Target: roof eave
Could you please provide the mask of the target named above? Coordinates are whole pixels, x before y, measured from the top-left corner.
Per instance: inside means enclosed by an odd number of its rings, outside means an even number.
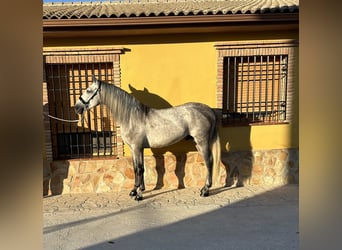
[[[230,27],[249,26],[254,27],[258,26],[281,25],[298,25],[299,19],[299,13],[266,13],[264,14],[246,14],[224,15],[211,15],[189,16],[173,16],[151,17],[136,17],[114,18],[99,18],[65,19],[43,19],[43,28],[44,36],[56,35],[60,34],[61,35],[65,32],[69,35],[71,35],[70,31],[75,31],[78,35],[93,32],[105,31],[104,34],[111,30],[111,31],[120,30],[126,30],[123,33],[127,34],[131,32],[137,35],[137,30],[151,31],[154,30],[153,33],[164,28],[177,28],[180,30],[186,28],[195,28],[199,29],[202,27]],[[115,34],[120,34],[120,32]]]

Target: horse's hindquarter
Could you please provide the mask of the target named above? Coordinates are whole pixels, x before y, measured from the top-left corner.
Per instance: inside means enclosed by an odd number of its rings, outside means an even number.
[[[184,138],[188,135],[193,135],[202,131],[206,133],[210,126],[210,122],[213,118],[213,112],[209,107],[203,104],[195,103],[189,103],[166,109],[151,109],[147,116],[145,125],[146,139],[150,148],[157,148],[167,146],[176,143]]]

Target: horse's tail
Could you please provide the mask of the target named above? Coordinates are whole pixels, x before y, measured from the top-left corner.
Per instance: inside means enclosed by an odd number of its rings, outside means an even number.
[[[217,127],[216,126],[214,133],[214,135],[211,150],[212,150],[213,162],[213,174],[212,172],[213,180],[213,185],[218,185],[219,183],[220,172],[221,154],[221,147],[220,140]]]

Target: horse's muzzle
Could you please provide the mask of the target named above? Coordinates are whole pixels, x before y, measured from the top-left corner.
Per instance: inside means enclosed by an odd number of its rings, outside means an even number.
[[[75,106],[74,106],[76,114],[82,114],[84,111],[86,107],[85,106],[85,105],[78,101],[79,102],[76,102]]]

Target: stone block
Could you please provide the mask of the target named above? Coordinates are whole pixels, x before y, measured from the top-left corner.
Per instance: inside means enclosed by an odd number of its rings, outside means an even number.
[[[103,165],[98,167],[97,172],[98,173],[104,173],[110,170],[111,168],[111,166],[104,164]]]
[[[282,161],[286,161],[288,157],[288,152],[284,150],[282,150],[279,154],[279,160]]]
[[[85,166],[83,174],[84,173],[96,173],[97,171],[97,161],[88,161],[86,166]]]
[[[95,191],[91,182],[88,182],[84,183],[81,187],[81,192],[84,193],[91,193]]]
[[[75,164],[70,164],[68,170],[68,176],[73,176],[77,174],[78,172],[78,167],[79,167],[77,163],[77,165]]]
[[[81,185],[89,183],[90,179],[91,179],[91,175],[89,174],[83,174],[85,175],[80,175],[80,183]]]
[[[173,173],[169,173],[165,175],[165,179],[167,179],[168,187],[169,188],[177,188],[179,184],[178,177]]]
[[[195,180],[196,179],[197,179],[201,177],[201,170],[202,170],[199,164],[194,165],[196,164],[189,166],[189,167],[191,170],[191,174]]]
[[[279,161],[281,160],[277,159],[274,165],[274,167],[275,171],[280,172],[284,169],[285,165],[285,162],[283,161]]]
[[[82,174],[85,173],[85,170],[88,163],[88,161],[80,161],[78,171],[78,173]]]
[[[113,173],[106,173],[102,176],[104,177],[102,178],[104,183],[109,187],[111,187],[113,182],[114,178],[112,174]]]
[[[272,185],[274,182],[274,178],[272,176],[266,175],[263,177],[263,183],[266,185]]]
[[[126,168],[124,171],[125,176],[129,179],[134,179],[135,177],[134,170],[131,168]]]
[[[116,172],[112,172],[112,183],[116,185],[119,185],[125,181],[125,176],[119,171],[114,171]]]
[[[98,185],[95,191],[97,193],[101,193],[110,192],[111,190],[111,189],[108,185],[107,186],[105,182],[100,180]]]
[[[70,193],[71,189],[71,184],[69,179],[64,179],[63,184],[63,194],[68,193]]]
[[[99,184],[101,177],[101,175],[100,174],[96,174],[92,176],[92,180],[91,180],[94,191],[96,191],[97,187]]]
[[[192,187],[194,184],[193,179],[189,176],[185,176],[184,179],[184,183],[185,187]]]
[[[266,172],[266,175],[273,177],[276,175],[276,171],[272,168],[268,168],[265,172]]]
[[[176,157],[173,155],[166,155],[164,159],[165,163],[164,162],[165,166],[165,171],[168,172],[174,172],[176,169]]]
[[[115,164],[115,169],[119,170],[120,171],[124,171],[128,166],[128,162],[126,158],[120,158],[122,159],[118,159]]]
[[[196,162],[198,162],[203,163],[204,161],[204,160],[201,154],[199,153],[197,153],[197,157]]]
[[[155,157],[151,156],[147,156],[149,157],[145,157],[144,160],[144,164],[147,169],[147,167],[154,168],[155,168],[156,164],[157,161]]]
[[[72,178],[71,186],[70,188],[70,192],[75,193],[80,193],[81,191],[80,184],[81,186],[81,177],[79,176],[74,176],[76,177]]]
[[[255,165],[253,168],[252,173],[253,171],[253,176],[261,176],[264,172],[264,170],[262,166],[260,165]]]
[[[123,183],[121,188],[125,190],[131,190],[133,188],[134,184],[134,180],[132,179],[126,179],[124,183]]]
[[[252,176],[250,180],[251,184],[254,185],[258,185],[262,184],[262,181],[260,176]]]
[[[196,187],[203,187],[205,184],[206,180],[204,179],[200,180],[202,179],[198,179],[196,183]]]

